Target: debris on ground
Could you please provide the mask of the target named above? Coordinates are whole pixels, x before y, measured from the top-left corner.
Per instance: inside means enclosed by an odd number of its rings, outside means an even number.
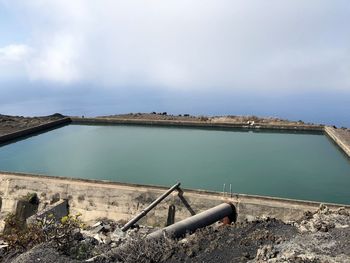
[[[342,208],[331,210],[322,204],[316,212],[308,212],[298,221],[286,223],[276,219],[270,218],[257,219],[251,222],[246,221],[224,226],[217,224],[198,230],[193,234],[182,239],[176,240],[165,237],[158,240],[151,240],[144,238],[150,233],[157,229],[137,225],[125,232],[121,231],[124,222],[117,222],[101,218],[97,223],[83,229],[73,237],[71,248],[64,253],[58,250],[49,242],[42,243],[22,253],[16,253],[16,251],[9,251],[7,244],[0,241],[0,262],[13,263],[45,262],[49,263],[58,262],[78,263],[87,262],[103,263],[116,262],[168,262],[172,263],[179,262],[269,262],[273,263],[286,262],[350,262],[350,217],[349,210]]]

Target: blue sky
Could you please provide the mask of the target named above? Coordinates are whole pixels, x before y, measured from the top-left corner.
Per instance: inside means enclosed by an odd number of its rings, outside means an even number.
[[[350,24],[350,2],[346,0],[307,0],[266,1],[252,0],[220,0],[216,1],[198,0],[157,1],[67,0],[0,0],[0,114],[41,115],[57,112],[78,115],[94,115],[146,111],[166,111],[172,113],[215,114],[253,114],[263,116],[272,116],[350,126]]]

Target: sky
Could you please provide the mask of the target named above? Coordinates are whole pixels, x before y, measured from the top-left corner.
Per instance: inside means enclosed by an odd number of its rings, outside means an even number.
[[[350,2],[346,0],[215,0],[124,0],[0,0],[0,114],[27,115],[46,115],[58,112],[69,115],[81,115],[92,116],[118,113],[164,111],[175,114],[222,115],[247,115],[270,116],[350,127]]]

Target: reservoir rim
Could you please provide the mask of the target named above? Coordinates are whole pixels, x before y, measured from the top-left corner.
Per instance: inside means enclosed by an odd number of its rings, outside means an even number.
[[[93,184],[104,185],[109,187],[116,186],[121,186],[135,188],[141,188],[161,190],[168,190],[168,187],[159,185],[127,183],[115,181],[103,180],[92,179],[78,178],[50,175],[45,174],[27,173],[18,172],[2,171],[0,169],[0,177],[4,176],[24,177],[28,178],[35,179],[43,178],[50,181],[50,180],[67,181],[71,181],[75,183],[87,183],[93,185]],[[246,200],[262,200],[266,202],[274,202],[281,203],[281,202],[285,205],[294,205],[292,204],[311,206],[318,206],[322,204],[326,205],[330,208],[335,208],[344,207],[350,209],[350,204],[335,203],[314,201],[298,199],[286,198],[279,197],[258,195],[239,193],[232,193],[231,199],[236,199],[239,201],[240,198],[244,198]],[[193,189],[185,188],[181,187],[181,189],[188,193],[201,195],[212,196],[216,197],[220,196],[225,199],[230,199],[229,193],[224,194],[223,192],[213,191],[201,189]]]

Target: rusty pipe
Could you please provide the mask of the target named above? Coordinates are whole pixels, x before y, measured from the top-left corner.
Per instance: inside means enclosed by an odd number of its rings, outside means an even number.
[[[164,234],[170,237],[174,238],[178,238],[183,237],[186,233],[191,233],[200,228],[202,228],[212,224],[224,218],[228,217],[230,220],[230,222],[235,222],[237,217],[235,206],[231,203],[224,203],[219,205],[198,214],[185,219],[174,224],[166,227],[162,229],[156,231],[148,235],[147,238],[151,239],[158,238],[162,237]]]

